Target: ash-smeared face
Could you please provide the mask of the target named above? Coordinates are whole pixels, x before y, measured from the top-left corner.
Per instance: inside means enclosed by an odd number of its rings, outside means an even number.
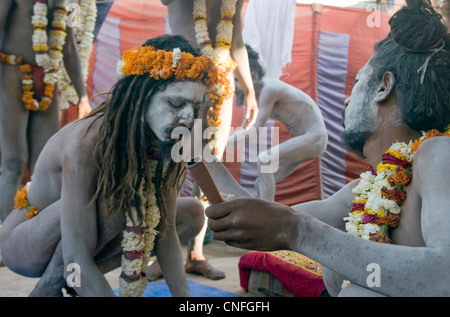
[[[205,84],[191,81],[180,81],[170,84],[165,90],[156,93],[151,100],[145,116],[146,121],[152,131],[161,142],[171,142],[171,135],[173,130],[177,127],[185,127],[191,130],[199,108],[203,105],[206,88]]]
[[[368,137],[374,133],[381,124],[377,105],[373,100],[376,94],[376,89],[368,85],[370,79],[373,73],[373,69],[369,62],[357,73],[354,86],[350,97],[345,102],[346,107],[343,113],[344,132],[342,136],[342,140],[345,146],[350,150],[360,155],[362,155],[364,144]]]

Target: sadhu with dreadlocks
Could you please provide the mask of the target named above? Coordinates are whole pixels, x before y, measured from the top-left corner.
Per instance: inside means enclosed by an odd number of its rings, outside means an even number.
[[[60,295],[65,281],[81,296],[106,296],[115,294],[102,274],[121,265],[122,270],[119,280],[120,296],[141,296],[147,284],[145,274],[150,255],[154,249],[172,294],[176,296],[189,296],[184,272],[182,255],[177,231],[186,240],[195,236],[201,228],[204,218],[202,205],[194,198],[176,198],[186,172],[182,162],[177,163],[170,158],[171,149],[176,140],[172,140],[170,132],[177,127],[192,128],[195,118],[208,102],[206,95],[220,80],[213,62],[207,57],[201,56],[180,36],[164,36],[148,42],[137,50],[126,51],[117,68],[123,76],[114,86],[107,100],[86,117],[66,126],[50,139],[39,158],[31,183],[17,193],[15,208],[3,224],[0,233],[0,245],[4,262],[10,269],[25,276],[42,277],[32,295]],[[175,218],[190,221],[178,226],[175,225]]]

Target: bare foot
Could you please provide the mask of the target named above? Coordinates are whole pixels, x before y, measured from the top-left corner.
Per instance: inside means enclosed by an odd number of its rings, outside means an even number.
[[[204,276],[209,279],[214,280],[224,279],[226,275],[222,272],[212,267],[207,260],[203,260],[199,261],[195,260],[191,260],[186,262],[185,267],[185,272],[188,273],[199,274]]]
[[[152,282],[157,280],[163,277],[162,269],[161,268],[158,261],[156,259],[152,264],[147,267],[147,269],[146,276],[148,280]]]

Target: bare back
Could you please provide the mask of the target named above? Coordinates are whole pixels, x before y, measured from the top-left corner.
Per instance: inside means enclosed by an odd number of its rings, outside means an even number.
[[[76,121],[68,125],[63,128],[50,138],[40,155],[32,178],[32,182],[40,185],[31,187],[28,194],[29,203],[40,210],[45,208],[61,198],[61,194],[62,182],[65,164],[77,155],[86,156],[91,163],[84,166],[79,166],[93,179],[97,179],[98,171],[94,162],[93,154],[99,126],[102,120],[101,118],[93,123],[94,117]],[[92,124],[91,128],[88,131],[88,127]]]

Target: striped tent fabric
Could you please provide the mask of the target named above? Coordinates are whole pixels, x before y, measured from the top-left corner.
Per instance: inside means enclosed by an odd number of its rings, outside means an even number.
[[[346,151],[341,144],[340,139],[342,132],[342,113],[345,99],[349,96],[357,70],[363,67],[373,53],[373,46],[375,42],[385,37],[388,32],[388,14],[379,11],[380,24],[372,28],[367,21],[372,11],[368,10],[304,4],[296,4],[295,9],[294,38],[292,52],[292,61],[283,70],[283,74],[280,79],[300,89],[312,97],[317,103],[323,115],[328,132],[329,141],[326,151],[321,157],[305,162],[291,175],[277,184],[275,200],[281,203],[291,205],[312,200],[323,199],[330,196],[348,182],[358,177],[368,166],[367,162]],[[106,94],[117,80],[116,65],[123,51],[138,47],[149,38],[170,32],[167,19],[167,10],[160,0],[115,0],[97,36],[90,61],[90,71],[88,79],[88,91],[92,99],[91,103],[93,108],[106,99]],[[257,176],[256,164],[245,158],[256,144],[248,144],[244,147],[228,151],[224,156],[224,164],[240,184],[256,196],[253,185]],[[257,146],[267,148],[279,137],[278,142],[282,142],[290,137],[285,127],[275,120],[269,120],[268,126],[275,135],[270,134],[265,138],[259,138]],[[243,111],[242,107],[235,107],[233,111],[233,126],[238,127],[242,124]],[[192,184],[189,179],[184,188],[184,194],[189,194]],[[248,0],[244,7],[244,14],[248,4]],[[273,40],[268,36],[267,41]]]

